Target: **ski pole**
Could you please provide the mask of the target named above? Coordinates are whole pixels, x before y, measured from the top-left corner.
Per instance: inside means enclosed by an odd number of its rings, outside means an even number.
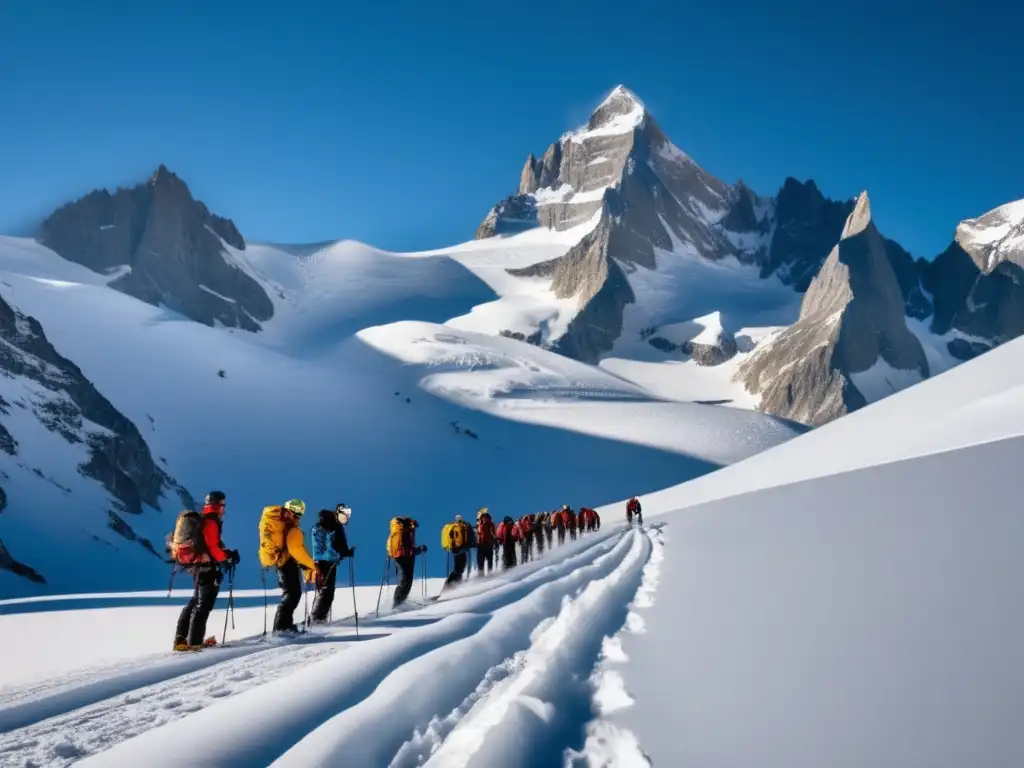
[[[391,558],[389,554],[386,559],[384,572],[382,576],[381,584],[377,602],[376,613],[377,617],[379,617],[380,604],[385,582],[388,576]]]
[[[267,636],[268,622],[268,597],[265,577],[267,568],[261,568],[261,578],[264,594],[264,625],[263,636]]]
[[[352,595],[356,634],[357,638],[359,637],[359,622],[354,579],[354,554],[350,558],[349,570],[350,572],[350,583]]]
[[[177,563],[172,560],[171,565],[170,577],[168,590],[167,597],[170,598],[172,593],[173,581],[176,574],[177,567]]]
[[[303,584],[302,588],[304,607],[304,627],[308,627],[310,623],[308,605],[308,590],[309,582],[303,578]]]
[[[227,571],[229,592],[228,593],[228,599],[225,612],[224,628],[222,634],[222,645],[226,640],[226,634],[229,616],[233,611],[233,582],[234,568],[233,566],[226,569]],[[234,630],[234,624],[232,620],[232,627]]]

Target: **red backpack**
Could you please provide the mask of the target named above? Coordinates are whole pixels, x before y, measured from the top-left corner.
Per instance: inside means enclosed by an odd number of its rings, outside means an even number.
[[[488,545],[493,544],[495,536],[495,526],[489,513],[485,513],[477,520],[477,538],[479,544]]]
[[[529,517],[523,516],[525,517],[521,518],[518,524],[522,534],[528,534],[532,531],[533,527],[532,523]]]

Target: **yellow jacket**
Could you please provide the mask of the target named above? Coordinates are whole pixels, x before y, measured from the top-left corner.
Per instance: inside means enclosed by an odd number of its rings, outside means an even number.
[[[293,558],[303,567],[311,570],[315,569],[315,564],[304,545],[304,534],[298,526],[288,529],[286,540],[287,555]]]
[[[302,567],[311,570],[315,568],[315,564],[304,546],[304,535],[298,525],[286,521],[290,518],[280,506],[264,507],[260,522],[260,542],[259,559],[263,567],[280,567],[287,563],[289,559],[294,559]]]

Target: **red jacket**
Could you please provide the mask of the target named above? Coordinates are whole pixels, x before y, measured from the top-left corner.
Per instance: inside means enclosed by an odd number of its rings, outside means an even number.
[[[525,516],[519,520],[518,525],[520,529],[521,534],[525,536],[533,532],[533,523],[529,517]]]
[[[220,508],[208,506],[203,509],[202,535],[206,548],[212,560],[219,563],[227,561],[228,557],[221,544],[221,532],[222,526],[220,518]]]
[[[495,537],[495,527],[490,517],[488,515],[485,519],[481,518],[477,523],[477,539],[478,543],[487,546],[493,544]]]
[[[564,513],[566,518],[566,524],[568,528],[573,529],[577,527],[577,515],[571,510]]]
[[[497,528],[497,538],[500,543],[505,544],[510,542],[514,542],[522,540],[522,533],[518,524],[514,523],[511,525],[503,521]]]

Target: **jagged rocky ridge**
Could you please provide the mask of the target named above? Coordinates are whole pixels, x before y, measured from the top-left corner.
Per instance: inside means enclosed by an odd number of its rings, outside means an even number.
[[[146,183],[112,193],[100,189],[56,210],[41,224],[38,240],[65,258],[100,273],[115,276],[109,285],[150,304],[165,306],[205,325],[220,324],[256,332],[273,314],[273,304],[259,283],[230,258],[224,244],[243,251],[246,243],[233,222],[210,213],[204,204],[194,199],[185,183],[162,164]]]
[[[576,298],[579,310],[565,334],[549,344],[556,351],[587,362],[597,362],[622,334],[624,308],[638,300],[628,277],[637,268],[656,270],[658,251],[685,251],[713,261],[729,257],[758,268],[761,278],[775,278],[800,293],[811,291],[831,252],[841,269],[849,269],[839,254],[865,247],[872,257],[865,262],[878,294],[870,301],[861,289],[843,312],[843,334],[819,347],[805,346],[825,332],[820,328],[797,344],[797,332],[776,340],[774,363],[765,358],[759,368],[747,367],[746,384],[756,390],[774,380],[778,386],[761,398],[761,410],[823,422],[864,403],[847,376],[861,368],[845,369],[878,342],[851,340],[851,334],[873,332],[875,325],[858,318],[863,306],[884,313],[876,321],[900,348],[886,353],[904,369],[928,370],[910,361],[923,361],[906,334],[896,330],[892,285],[901,305],[901,316],[929,322],[930,332],[943,337],[951,355],[965,360],[1024,332],[1024,203],[1008,205],[959,225],[952,245],[934,261],[913,257],[895,241],[881,237],[868,217],[863,238],[844,231],[858,201],[828,199],[813,182],[788,178],[773,197],[761,197],[741,181],[729,186],[704,171],[666,138],[635,94],[620,86],[594,112],[587,125],[552,144],[540,160],[531,154],[523,167],[517,192],[493,208],[478,229],[477,238],[507,235],[538,225],[560,230],[589,223],[594,227],[562,257],[509,273],[524,277],[546,276],[558,298]],[[835,372],[821,380],[808,373],[784,395],[781,380],[770,373],[813,349],[828,349],[816,368]],[[683,352],[700,365],[718,365],[737,353],[734,343],[706,350],[653,338],[647,340],[667,352]],[[807,332],[810,307],[805,299],[799,331]],[[846,282],[860,280],[853,269]],[[840,239],[852,241],[836,250]]]
[[[825,198],[814,184],[788,179],[774,200],[760,197],[741,181],[731,187],[710,175],[667,139],[635,94],[620,86],[599,106],[583,129],[567,134],[549,148],[540,162],[531,154],[523,169],[517,193],[491,210],[477,231],[477,238],[513,233],[534,225],[564,230],[597,219],[596,227],[563,257],[510,273],[525,277],[541,275],[553,277],[553,289],[560,298],[576,297],[581,310],[553,349],[586,362],[596,362],[621,334],[623,308],[636,300],[626,275],[634,268],[657,269],[657,250],[686,249],[712,261],[731,256],[744,263],[759,265],[764,278],[775,274],[798,290],[804,290],[839,235],[853,202],[835,202]]]
[[[749,391],[761,393],[761,410],[817,427],[868,403],[851,377],[868,371],[880,361],[894,369],[914,371],[923,379],[930,374],[922,344],[907,327],[904,297],[886,249],[886,243],[871,219],[870,205],[867,193],[862,193],[848,218],[841,237],[808,288],[802,302],[799,320],[743,364],[739,373]]]
[[[160,510],[162,497],[172,490],[188,508],[194,507],[194,501],[188,492],[156,464],[144,439],[132,421],[119,412],[93,385],[73,362],[65,358],[53,347],[36,319],[22,314],[0,297],[0,377],[10,381],[24,379],[33,383],[31,395],[9,402],[0,396],[0,449],[12,463],[18,460],[19,443],[4,424],[14,408],[27,409],[46,429],[60,435],[67,443],[84,445],[88,459],[78,467],[79,473],[100,483],[110,495],[118,511],[130,515],[142,514],[145,505]],[[40,572],[16,560],[0,538],[0,567],[35,581],[46,581]],[[146,544],[112,508],[110,528],[130,540]],[[2,493],[2,509],[19,501]],[[26,468],[43,477],[39,468]]]

